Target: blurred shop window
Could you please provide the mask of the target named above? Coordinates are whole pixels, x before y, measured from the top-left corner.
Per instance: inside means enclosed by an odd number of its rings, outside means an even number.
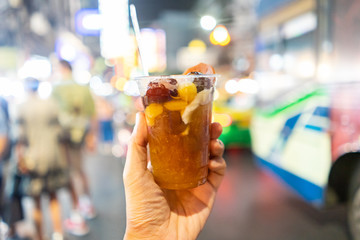
[[[258,35],[256,51],[257,61],[257,68],[255,76],[261,87],[258,95],[259,105],[267,105],[270,101],[272,105],[278,102],[283,102],[285,98],[292,98],[297,87],[315,81],[316,65],[316,40],[317,18],[316,13],[312,10],[293,17],[282,22],[275,23],[265,29],[260,29]]]

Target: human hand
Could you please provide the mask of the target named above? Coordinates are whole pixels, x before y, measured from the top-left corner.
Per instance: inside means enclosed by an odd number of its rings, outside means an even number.
[[[147,168],[147,128],[144,113],[137,113],[136,123],[129,146],[126,162],[123,175],[124,181],[126,200],[127,225],[124,240],[140,239],[155,240],[170,239],[174,239],[191,240],[196,238],[201,230],[203,228],[213,206],[216,194],[225,173],[226,165],[225,161],[222,157],[224,149],[224,145],[217,139],[220,135],[222,131],[221,125],[217,123],[212,123],[211,128],[210,154],[208,179],[206,183],[196,188],[184,190],[173,190],[161,189],[155,182],[152,174]]]
[[[18,165],[17,167],[19,171],[23,174],[27,174],[29,170],[28,169],[25,163],[25,159],[22,157],[20,157],[18,161]]]
[[[94,153],[97,147],[97,140],[96,136],[93,132],[89,132],[85,138],[85,144],[86,148],[89,152]]]
[[[23,174],[27,174],[29,170],[25,162],[24,151],[24,146],[21,144],[17,144],[15,150],[17,162],[17,169]]]

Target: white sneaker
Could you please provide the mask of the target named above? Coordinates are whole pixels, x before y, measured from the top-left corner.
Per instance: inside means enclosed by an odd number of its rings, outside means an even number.
[[[82,216],[86,219],[90,220],[96,217],[96,212],[94,207],[90,199],[91,198],[86,197],[82,197],[79,199],[79,203],[78,208]]]
[[[0,222],[0,239],[6,239],[9,233],[9,228],[7,224],[5,222],[1,221]]]
[[[54,232],[52,235],[52,236],[51,240],[64,240],[64,238],[62,234],[58,232]]]
[[[65,220],[64,225],[66,231],[73,235],[78,236],[83,236],[89,233],[89,228],[86,223],[83,217],[77,212],[73,212],[71,215],[71,217]]]

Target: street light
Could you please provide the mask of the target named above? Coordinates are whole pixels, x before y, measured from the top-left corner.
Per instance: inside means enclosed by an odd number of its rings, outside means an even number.
[[[231,38],[228,31],[226,27],[222,25],[219,25],[211,32],[210,37],[210,42],[215,45],[218,45],[225,46],[229,44],[231,40]]]
[[[200,22],[201,27],[205,30],[208,30],[209,31],[213,29],[216,25],[216,19],[214,17],[210,16],[206,15],[208,16],[205,16],[201,17]]]

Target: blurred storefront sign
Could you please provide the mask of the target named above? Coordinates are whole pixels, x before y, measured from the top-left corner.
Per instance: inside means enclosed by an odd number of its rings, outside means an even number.
[[[111,0],[99,0],[99,12],[101,17],[102,25],[100,32],[100,41],[101,55],[105,58],[107,63],[114,66],[114,73],[115,73],[105,87],[103,92],[99,95],[105,96],[110,94],[110,88],[120,91],[124,91],[125,85],[137,65],[137,50],[134,37],[130,35],[129,28],[130,30],[129,19],[129,5],[128,0],[119,0],[115,1]]]
[[[257,9],[257,15],[261,17],[262,17],[271,13],[275,10],[279,9],[279,7],[296,1],[297,0],[260,0]]]
[[[129,27],[128,0],[119,0],[115,1],[111,0],[99,0],[99,11],[101,16],[102,22],[102,28],[100,34],[100,40],[101,54],[104,58],[109,59],[117,58],[126,55],[128,47],[129,39]]]
[[[85,35],[96,36],[100,35],[100,31],[102,27],[102,18],[100,14],[98,9],[81,9],[76,13],[75,18],[75,25],[76,31],[78,34]]]
[[[295,17],[313,10],[316,8],[316,0],[303,0],[299,1],[293,0],[276,0],[272,1],[268,0],[262,0],[259,4],[257,10],[258,16],[260,21],[258,27],[261,32],[273,29],[274,26],[279,25]],[[282,5],[282,8],[278,7]]]
[[[141,30],[141,35],[143,40],[144,54],[145,58],[144,60],[148,65],[150,72],[161,72],[165,70],[166,66],[166,35],[164,30],[161,29],[145,28]]]
[[[110,59],[109,61],[114,67],[115,74],[112,78],[110,82],[112,86],[116,89],[120,91],[124,91],[126,95],[133,96],[138,95],[137,86],[135,90],[132,82],[128,81],[131,77],[142,74],[139,68],[138,52],[136,40],[134,36],[130,35],[128,38],[128,42],[125,51],[122,56]],[[145,28],[141,30],[141,34],[144,50],[144,60],[147,64],[150,72],[163,72],[166,68],[166,37],[165,32],[161,29]]]
[[[277,94],[285,88],[291,88],[297,85],[313,80],[316,75],[318,63],[317,62],[317,45],[316,40],[318,37],[318,27],[319,17],[316,13],[316,1],[312,0],[305,0],[301,1],[296,1],[285,4],[281,7],[276,8],[265,16],[260,16],[256,49],[257,67],[257,72],[262,72],[260,81],[263,81],[261,77],[266,76],[267,81],[274,81],[271,85],[277,87],[271,87],[272,91],[277,92]],[[326,66],[321,68],[326,70]],[[265,1],[262,1],[265,7]]]
[[[287,39],[288,39],[300,36],[304,34],[312,31],[316,29],[317,25],[317,18],[314,12],[309,12],[292,19],[284,24],[281,32],[283,36]]]

